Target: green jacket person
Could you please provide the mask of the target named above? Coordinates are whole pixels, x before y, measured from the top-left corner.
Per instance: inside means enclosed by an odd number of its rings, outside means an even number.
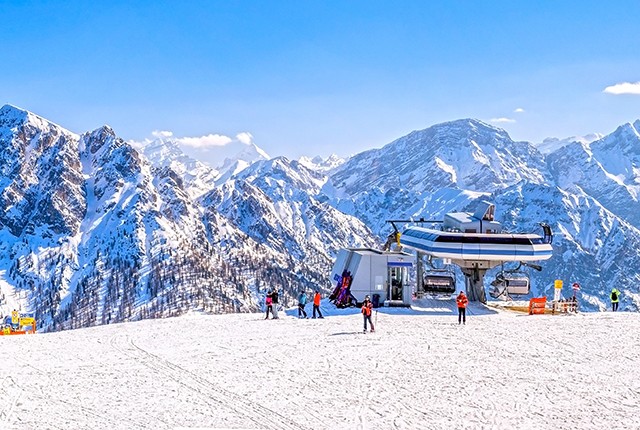
[[[613,288],[610,295],[611,302],[612,306],[612,310],[613,312],[617,311],[619,303],[620,296],[620,292],[617,288]]]

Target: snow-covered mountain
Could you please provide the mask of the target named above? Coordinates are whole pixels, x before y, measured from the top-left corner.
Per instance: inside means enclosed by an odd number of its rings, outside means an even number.
[[[330,269],[330,255],[341,245],[339,233],[330,245],[314,235],[318,232],[344,231],[345,241],[362,237],[372,242],[373,236],[360,224],[360,230],[351,230],[346,216],[321,203],[300,205],[314,229],[295,235],[296,246],[312,254],[305,259],[292,258],[288,242],[266,243],[256,240],[242,230],[243,224],[221,213],[208,197],[194,198],[193,184],[186,181],[185,159],[175,152],[169,157],[181,162],[154,165],[106,126],[79,136],[26,111],[6,105],[0,112],[0,145],[2,157],[0,232],[0,273],[2,293],[0,311],[4,314],[17,307],[34,312],[42,329],[60,329],[150,317],[176,315],[192,309],[201,309],[210,312],[246,312],[259,308],[259,296],[265,288],[279,286],[282,290],[285,304],[303,287],[328,288],[329,282],[321,276]],[[253,209],[262,214],[271,204],[271,198],[252,186],[262,198]],[[276,224],[267,224],[284,237],[284,230]],[[279,205],[277,214],[282,215],[284,205]],[[253,224],[267,223],[259,217]],[[245,219],[240,210],[238,220]]]
[[[505,131],[473,119],[453,121],[413,132],[378,149],[362,152],[343,162],[335,158],[293,161],[283,157],[271,159],[254,145],[219,172],[183,154],[175,142],[158,139],[139,153],[107,126],[79,135],[12,105],[0,108],[0,313],[17,306],[35,312],[44,329],[57,329],[179,314],[195,308],[213,312],[255,311],[266,288],[281,287],[285,304],[291,302],[299,289],[330,289],[328,274],[337,249],[347,246],[378,246],[391,230],[385,220],[415,218],[440,219],[451,210],[473,210],[479,197],[497,202],[497,217],[509,231],[535,231],[540,221],[550,223],[556,233],[555,254],[541,273],[532,273],[535,293],[550,293],[554,279],[581,282],[588,308],[604,309],[612,283],[623,291],[623,306],[638,310],[640,277],[635,250],[640,249],[637,172],[640,165],[640,121],[629,123],[597,141],[567,144],[545,156],[530,143],[513,141]]]
[[[197,160],[185,154],[176,141],[168,139],[157,139],[143,146],[142,152],[153,165],[159,167],[168,167],[181,177],[184,185],[191,198],[197,198],[209,190],[215,182],[215,179],[220,176],[220,172]]]
[[[336,207],[363,220],[378,234],[382,235],[389,229],[384,220],[423,216],[429,219],[442,219],[443,213],[460,208],[481,195],[502,189],[524,180],[534,183],[544,183],[548,175],[543,155],[527,142],[514,142],[505,131],[476,120],[466,119],[436,125],[425,130],[415,131],[381,148],[357,154],[336,169],[324,190]]]
[[[580,189],[597,199],[608,209],[636,227],[640,227],[640,207],[638,196],[640,189],[640,178],[639,174],[640,164],[640,120],[633,124],[629,123],[621,126],[611,134],[589,144],[575,143],[566,146],[548,155],[547,159],[550,171],[556,184],[564,189]]]
[[[267,160],[271,158],[266,152],[253,143],[249,143],[248,145],[244,146],[242,150],[232,157],[226,158],[219,169],[220,173],[216,184],[222,184],[234,175],[240,172],[252,164],[258,161]]]
[[[291,161],[282,156],[268,161],[258,161],[238,174],[221,186],[213,190],[203,198],[203,207],[213,206],[247,234],[259,242],[268,244],[272,248],[296,260],[305,261],[322,258],[330,264],[335,250],[349,244],[354,246],[375,245],[374,236],[371,232],[361,221],[334,208],[322,199],[319,193],[327,178],[320,173],[308,169],[296,161]]]
[[[335,169],[346,161],[345,159],[341,158],[334,154],[333,154],[325,159],[319,156],[311,158],[303,156],[298,159],[299,163],[308,168],[312,170],[323,172],[329,172]]]
[[[3,279],[14,286],[10,299],[3,303],[3,314],[11,306],[18,305],[35,313],[42,327],[54,329],[120,321],[128,319],[172,314],[193,308],[216,310],[249,310],[255,307],[246,285],[241,285],[222,275],[219,264],[223,254],[207,245],[205,228],[199,221],[199,212],[182,186],[180,178],[170,169],[157,169],[106,126],[78,137],[34,115],[12,107],[4,107],[0,113],[2,127],[1,152],[9,155],[7,166],[15,165],[2,180],[3,216],[2,221]],[[192,273],[199,273],[198,282],[193,282]],[[26,190],[18,195],[16,190]]]
[[[592,133],[582,136],[573,136],[562,139],[554,137],[550,137],[543,140],[543,142],[535,144],[536,148],[543,154],[548,154],[554,152],[559,149],[565,146],[576,142],[584,144],[588,144],[594,141],[601,139],[603,135],[599,133]]]

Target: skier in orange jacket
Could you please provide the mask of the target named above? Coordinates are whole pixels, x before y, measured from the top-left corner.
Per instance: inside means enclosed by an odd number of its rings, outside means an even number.
[[[311,318],[316,318],[316,311],[318,314],[320,319],[324,318],[323,317],[321,311],[320,312],[321,295],[317,289],[314,296],[313,313],[313,317]]]
[[[374,325],[371,319],[371,317],[373,306],[372,302],[370,301],[370,297],[367,295],[362,305],[361,311],[363,315],[364,321],[364,331],[366,334],[367,328],[367,320],[369,323],[371,328],[370,331],[373,332],[375,331]]]
[[[458,310],[459,315],[458,316],[459,323],[466,324],[466,307],[468,303],[468,299],[464,291],[460,291],[459,295],[456,298],[456,299]]]

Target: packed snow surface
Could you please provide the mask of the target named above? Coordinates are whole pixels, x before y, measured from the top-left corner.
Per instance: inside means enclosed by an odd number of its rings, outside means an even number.
[[[178,318],[127,323],[48,334],[0,337],[2,359],[0,395],[0,429],[294,429],[523,429],[589,429],[640,428],[640,378],[636,377],[640,359],[640,314],[623,312],[532,316],[471,306],[466,325],[459,325],[451,301],[420,302],[412,309],[379,309],[373,316],[377,332],[362,334],[362,316],[355,310],[336,311],[323,306],[326,318],[299,320],[290,309],[278,319],[265,321],[261,314],[222,315],[212,316],[193,314]]]

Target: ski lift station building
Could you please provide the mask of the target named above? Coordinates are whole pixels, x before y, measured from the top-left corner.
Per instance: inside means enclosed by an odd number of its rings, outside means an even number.
[[[410,306],[413,292],[409,280],[409,273],[413,263],[413,255],[400,251],[382,251],[370,248],[346,248],[340,250],[332,270],[331,279],[334,287],[341,283],[344,273],[351,277],[350,292],[360,304],[368,294],[375,305],[400,306]]]

